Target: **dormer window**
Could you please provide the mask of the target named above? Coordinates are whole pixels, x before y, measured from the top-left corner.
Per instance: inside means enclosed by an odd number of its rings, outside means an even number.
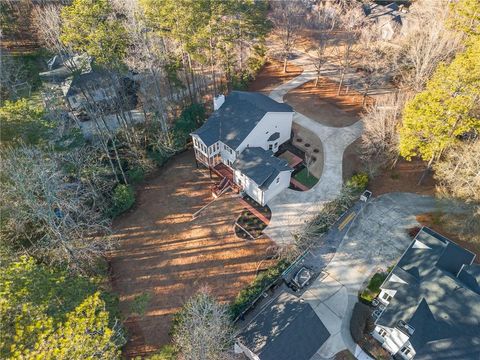
[[[385,292],[382,297],[385,301],[390,302],[390,301],[392,298],[392,296]]]

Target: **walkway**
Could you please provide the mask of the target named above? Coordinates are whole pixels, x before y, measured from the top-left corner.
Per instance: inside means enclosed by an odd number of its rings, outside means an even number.
[[[342,128],[325,126],[301,114],[301,109],[295,109],[293,121],[317,135],[321,141],[323,147],[324,161],[322,174],[317,184],[308,191],[302,192],[287,189],[272,200],[268,205],[272,211],[272,218],[269,225],[264,232],[280,245],[292,243],[294,234],[299,232],[306,222],[318,213],[326,201],[333,200],[340,192],[343,184],[342,171],[343,153],[346,148],[362,134],[362,125],[360,121],[350,126]],[[269,96],[279,102],[283,102],[283,97],[291,90],[315,78],[316,73],[307,56],[298,52],[298,57],[290,61],[305,68],[303,73],[290,81],[279,86],[271,92]],[[325,73],[330,73],[332,69],[326,68]]]

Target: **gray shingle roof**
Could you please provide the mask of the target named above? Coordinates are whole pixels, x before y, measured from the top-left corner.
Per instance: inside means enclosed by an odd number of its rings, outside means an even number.
[[[399,320],[403,320],[415,329],[409,340],[416,351],[415,360],[446,359],[480,359],[480,298],[477,280],[471,278],[480,275],[479,267],[470,265],[474,256],[470,252],[427,228],[423,228],[415,238],[430,248],[416,247],[413,241],[384,283],[381,288],[398,290],[392,300],[376,323],[388,327],[397,327]],[[392,273],[407,283],[405,284],[392,281]],[[458,278],[455,276],[463,265],[468,265],[463,267]],[[459,342],[468,346],[464,348],[458,346]]]
[[[99,70],[96,70],[86,73],[79,74],[74,77],[66,94],[67,97],[81,93],[82,89],[84,90],[93,89],[98,89],[110,86],[114,84],[114,80],[107,72]]]
[[[269,306],[263,310],[259,315],[252,320],[238,337],[241,343],[248,347],[253,352],[258,355],[261,360],[309,360],[328,338],[330,334],[309,304],[301,301],[293,295],[284,292]]]
[[[244,149],[232,166],[240,171],[252,180],[263,189],[268,188],[270,184],[274,181],[281,171],[294,171],[288,165],[288,161],[274,156],[273,152],[259,147],[252,147]]]
[[[265,95],[259,93],[251,92],[234,91],[227,96],[222,106],[212,114],[202,126],[192,133],[199,136],[206,146],[210,146],[219,140],[226,144],[231,148],[235,150],[255,127],[267,112],[293,112],[293,110],[289,105],[277,102]]]

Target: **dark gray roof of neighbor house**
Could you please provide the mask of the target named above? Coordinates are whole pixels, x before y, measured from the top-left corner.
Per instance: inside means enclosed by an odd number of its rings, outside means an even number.
[[[469,265],[463,267],[458,276],[458,280],[459,279],[469,288],[476,293],[480,295],[480,265],[473,264]]]
[[[416,352],[415,360],[446,359],[480,359],[480,289],[478,285],[480,278],[479,266],[470,264],[475,259],[472,253],[431,230],[424,227],[416,237],[380,288],[396,290],[395,294],[381,316],[377,320],[375,324],[392,328],[401,328],[398,321],[403,321],[415,329],[409,340]]]
[[[234,91],[226,97],[225,101],[220,108],[213,113],[201,127],[192,133],[198,135],[207,147],[220,140],[231,148],[235,150],[256,126],[266,113],[271,112],[293,112],[293,109],[288,105],[283,103],[279,103],[265,95],[260,93],[250,92]]]
[[[288,293],[284,292],[267,307],[248,324],[239,336],[238,340],[256,354],[263,360],[309,360],[330,336],[330,334],[309,304],[301,301],[296,297]]]
[[[111,85],[114,81],[110,74],[105,71],[98,70],[94,70],[89,72],[75,75],[66,94],[67,97],[75,95],[88,88],[95,89],[107,87]]]
[[[245,149],[237,158],[233,165],[234,168],[240,171],[252,180],[259,186],[262,188],[268,188],[270,185],[282,171],[292,171],[293,169],[289,167],[288,162],[285,160],[274,156],[273,152],[259,147],[250,147]]]

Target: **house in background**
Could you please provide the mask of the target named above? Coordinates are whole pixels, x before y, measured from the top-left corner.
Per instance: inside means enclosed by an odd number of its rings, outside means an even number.
[[[133,109],[136,104],[136,91],[134,81],[124,75],[120,77],[109,73],[105,71],[93,70],[92,71],[75,75],[69,84],[65,87],[64,92],[65,97],[73,111],[79,113],[87,111],[89,101],[99,107],[107,113],[117,110],[119,103],[127,110]]]
[[[366,3],[363,8],[366,16],[371,21],[376,24],[379,36],[382,40],[389,41],[393,39],[398,35],[405,31],[404,27],[406,24],[406,8],[394,2],[384,5],[382,5],[375,3],[370,4]]]
[[[229,178],[246,193],[261,205],[265,205],[276,195],[288,187],[292,170],[285,161],[274,156],[280,145],[286,142],[290,139],[294,111],[289,105],[277,102],[263,94],[250,92],[234,91],[226,97],[222,95],[214,100],[214,112],[207,120],[204,125],[191,134],[193,140],[195,155],[197,161]]]
[[[383,347],[398,359],[437,360],[457,359],[466,360],[480,360],[480,265],[473,264],[476,255],[427,228],[422,228],[384,282],[378,299],[381,303],[372,336],[381,342]]]

